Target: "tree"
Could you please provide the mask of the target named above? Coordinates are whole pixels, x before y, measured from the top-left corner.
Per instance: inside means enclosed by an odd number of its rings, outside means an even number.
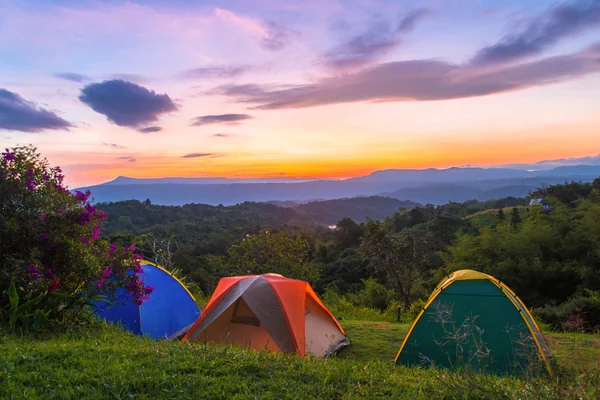
[[[418,297],[417,291],[423,278],[423,271],[427,262],[427,258],[422,248],[422,244],[411,230],[407,230],[398,236],[394,236],[385,230],[383,223],[378,221],[368,220],[362,242],[359,250],[371,269],[381,278],[387,287],[395,292],[403,300],[404,309],[407,310],[412,302]]]
[[[37,321],[55,317],[63,311],[81,307],[91,302],[99,292],[110,300],[114,299],[118,288],[126,288],[132,296],[132,300],[140,304],[149,296],[154,288],[146,287],[139,277],[141,256],[135,254],[135,246],[120,247],[100,239],[100,227],[106,216],[89,202],[90,192],[70,192],[63,184],[63,176],[60,167],[49,168],[47,160],[41,158],[33,147],[16,147],[1,154],[0,161],[0,311],[13,306],[17,297],[19,303],[28,302],[28,315],[34,315]],[[20,321],[27,326],[27,320],[24,316]]]
[[[515,230],[518,229],[519,224],[522,222],[522,217],[521,219],[520,213],[518,208],[514,207],[512,210],[511,217],[511,225]]]
[[[314,283],[319,279],[319,267],[312,259],[309,243],[300,236],[291,238],[282,233],[271,233],[267,231],[259,234],[249,235],[241,242],[230,247],[222,263],[227,268],[229,273],[238,275],[253,274],[277,273],[289,278],[305,280]]]
[[[504,224],[505,222],[505,216],[504,212],[502,208],[500,208],[497,213],[497,224],[500,225]]]

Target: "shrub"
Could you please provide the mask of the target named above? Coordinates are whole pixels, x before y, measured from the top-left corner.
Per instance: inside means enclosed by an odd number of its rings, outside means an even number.
[[[411,303],[411,304],[404,318],[405,319],[409,322],[413,322],[418,316],[423,309],[424,309],[427,302],[427,301],[423,299],[419,299]]]
[[[135,254],[135,246],[120,248],[99,238],[100,227],[106,216],[89,202],[90,192],[70,192],[63,184],[63,176],[60,167],[51,168],[31,146],[6,149],[0,158],[0,310],[4,310],[0,315],[5,323],[9,320],[11,327],[40,328],[39,323],[49,318],[57,318],[60,313],[70,309],[80,308],[102,296],[106,300],[114,300],[118,288],[126,288],[132,296],[132,301],[140,304],[152,293],[153,287],[147,287],[139,277],[141,256]]]
[[[356,306],[376,309],[382,311],[386,310],[393,297],[393,293],[380,284],[375,279],[371,278],[370,279],[362,280],[364,288],[355,294],[349,294],[348,297]]]
[[[549,325],[551,329],[557,331],[580,332],[594,332],[600,329],[600,292],[591,290],[587,290],[583,295],[577,295],[571,298],[567,301],[557,306],[551,305],[547,305],[532,310],[536,318],[545,324]]]

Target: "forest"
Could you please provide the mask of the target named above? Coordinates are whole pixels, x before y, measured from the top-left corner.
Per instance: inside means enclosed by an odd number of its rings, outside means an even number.
[[[148,201],[127,201],[97,204],[108,215],[102,233],[107,240],[117,244],[134,243],[146,258],[154,260],[181,275],[198,291],[209,296],[220,277],[235,274],[275,272],[291,277],[309,280],[322,295],[332,303],[341,299],[356,306],[406,313],[419,308],[437,283],[450,272],[463,268],[475,269],[491,274],[509,285],[537,315],[544,322],[559,330],[591,331],[600,326],[600,178],[590,183],[572,182],[540,188],[525,198],[507,198],[482,202],[474,200],[437,206],[408,203],[387,217],[363,218],[366,202],[385,203],[385,198],[363,198],[359,207],[356,199],[338,199],[333,207],[314,202],[297,207],[280,207],[272,204],[247,202],[233,206],[213,206],[198,204],[179,206],[157,206]],[[321,223],[343,215],[353,215],[339,219],[334,227]],[[530,205],[531,198],[541,200]]]

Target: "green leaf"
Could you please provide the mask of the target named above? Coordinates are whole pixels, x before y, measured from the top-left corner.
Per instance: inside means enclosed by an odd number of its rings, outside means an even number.
[[[9,288],[9,300],[10,308],[16,308],[18,305],[19,301],[19,297],[17,292],[16,285],[12,281],[11,284]]]

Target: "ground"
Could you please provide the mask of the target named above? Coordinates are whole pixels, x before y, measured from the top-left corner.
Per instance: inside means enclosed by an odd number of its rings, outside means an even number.
[[[161,398],[187,398],[220,399],[228,398],[295,399],[401,398],[405,399],[458,398],[600,398],[600,335],[548,334],[550,345],[558,360],[557,377],[521,379],[393,366],[393,359],[409,326],[405,324],[342,320],[352,344],[337,356],[327,360],[301,358],[220,346],[158,342],[125,333],[114,327],[97,326],[64,334],[43,337],[4,335],[0,339],[0,398],[126,398],[130,399]]]

